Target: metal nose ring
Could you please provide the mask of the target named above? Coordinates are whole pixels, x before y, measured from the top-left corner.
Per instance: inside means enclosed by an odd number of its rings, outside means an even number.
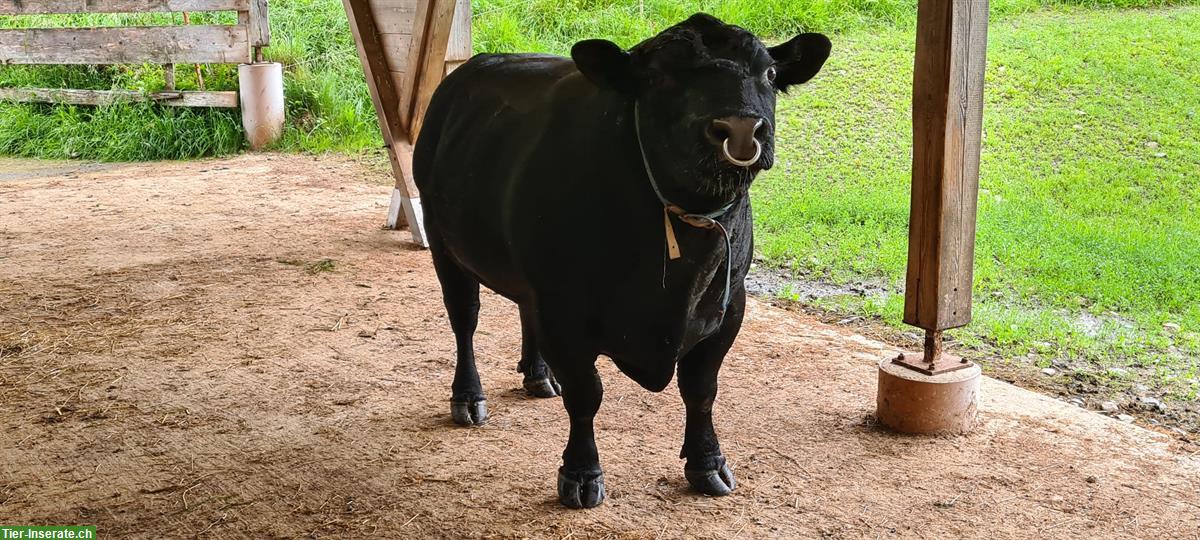
[[[742,167],[749,167],[755,164],[760,159],[762,151],[761,143],[754,137],[755,151],[754,156],[748,160],[740,160],[732,156],[729,150],[729,140],[727,137],[723,143],[722,147],[724,158],[734,165]]]

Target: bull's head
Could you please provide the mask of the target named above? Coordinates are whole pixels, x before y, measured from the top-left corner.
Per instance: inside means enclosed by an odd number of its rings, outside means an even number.
[[[776,93],[811,79],[820,69],[830,53],[830,41],[821,34],[804,33],[780,45],[768,48],[750,32],[705,14],[697,14],[626,51],[606,40],[585,40],[574,45],[571,56],[584,76],[601,88],[622,93],[636,103],[644,153],[668,196],[685,205],[705,205],[745,191],[758,171],[771,168],[774,158]]]

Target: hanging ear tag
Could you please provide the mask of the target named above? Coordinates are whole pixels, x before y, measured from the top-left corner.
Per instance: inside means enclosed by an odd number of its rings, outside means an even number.
[[[664,206],[664,212],[665,234],[669,259],[674,260],[682,257],[669,215],[669,211]]]

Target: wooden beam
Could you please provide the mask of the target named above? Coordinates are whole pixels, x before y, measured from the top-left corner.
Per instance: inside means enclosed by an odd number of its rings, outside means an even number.
[[[121,102],[135,102],[152,101],[160,105],[183,107],[203,107],[238,108],[238,93],[234,91],[218,92],[205,92],[183,91],[147,93],[117,90],[86,90],[30,88],[0,88],[0,100],[23,102],[61,103],[84,105],[108,105]]]
[[[246,63],[250,60],[246,26],[193,25],[187,26],[80,28],[0,29],[0,64],[74,64],[175,63]]]
[[[401,122],[409,136],[410,141],[414,143],[419,136],[425,112],[433,93],[445,74],[445,62],[457,0],[419,0],[406,70],[405,83],[400,92],[401,108]]]
[[[981,134],[988,0],[919,0],[914,84],[913,122],[914,144],[908,259],[904,322],[934,332],[940,342],[940,331],[965,325],[971,321],[971,297]]]
[[[381,33],[378,35],[381,46],[381,52],[390,71],[404,73],[407,69],[412,42],[412,37],[410,33]],[[408,32],[412,32],[410,28]]]
[[[414,26],[414,19],[417,6],[417,0],[371,0],[369,10],[378,32],[382,34],[411,34]]]
[[[249,9],[251,0],[0,0],[0,15],[69,14],[98,13],[124,13],[202,11],[243,11]]]
[[[344,5],[357,46],[360,58],[365,74],[370,95],[375,106],[383,139],[386,146],[391,147],[396,136],[407,138],[399,122],[399,111],[398,90],[391,76],[384,44],[378,31],[369,0],[343,0]]]
[[[389,67],[390,55],[407,54],[408,50],[388,50],[378,27],[385,25],[396,28],[395,22],[380,21],[369,0],[342,0],[355,39],[371,97],[374,104],[395,180],[387,221],[387,228],[398,229],[407,224],[416,243],[427,246],[419,196],[411,171],[411,146],[407,132],[401,123],[400,93]],[[397,18],[405,17],[404,12],[398,9],[383,12],[385,16]]]

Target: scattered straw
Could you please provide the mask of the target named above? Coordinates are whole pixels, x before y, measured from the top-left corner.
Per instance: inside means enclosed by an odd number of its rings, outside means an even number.
[[[328,258],[323,258],[306,266],[305,268],[307,273],[314,275],[326,272],[332,272],[336,266],[336,261]]]

